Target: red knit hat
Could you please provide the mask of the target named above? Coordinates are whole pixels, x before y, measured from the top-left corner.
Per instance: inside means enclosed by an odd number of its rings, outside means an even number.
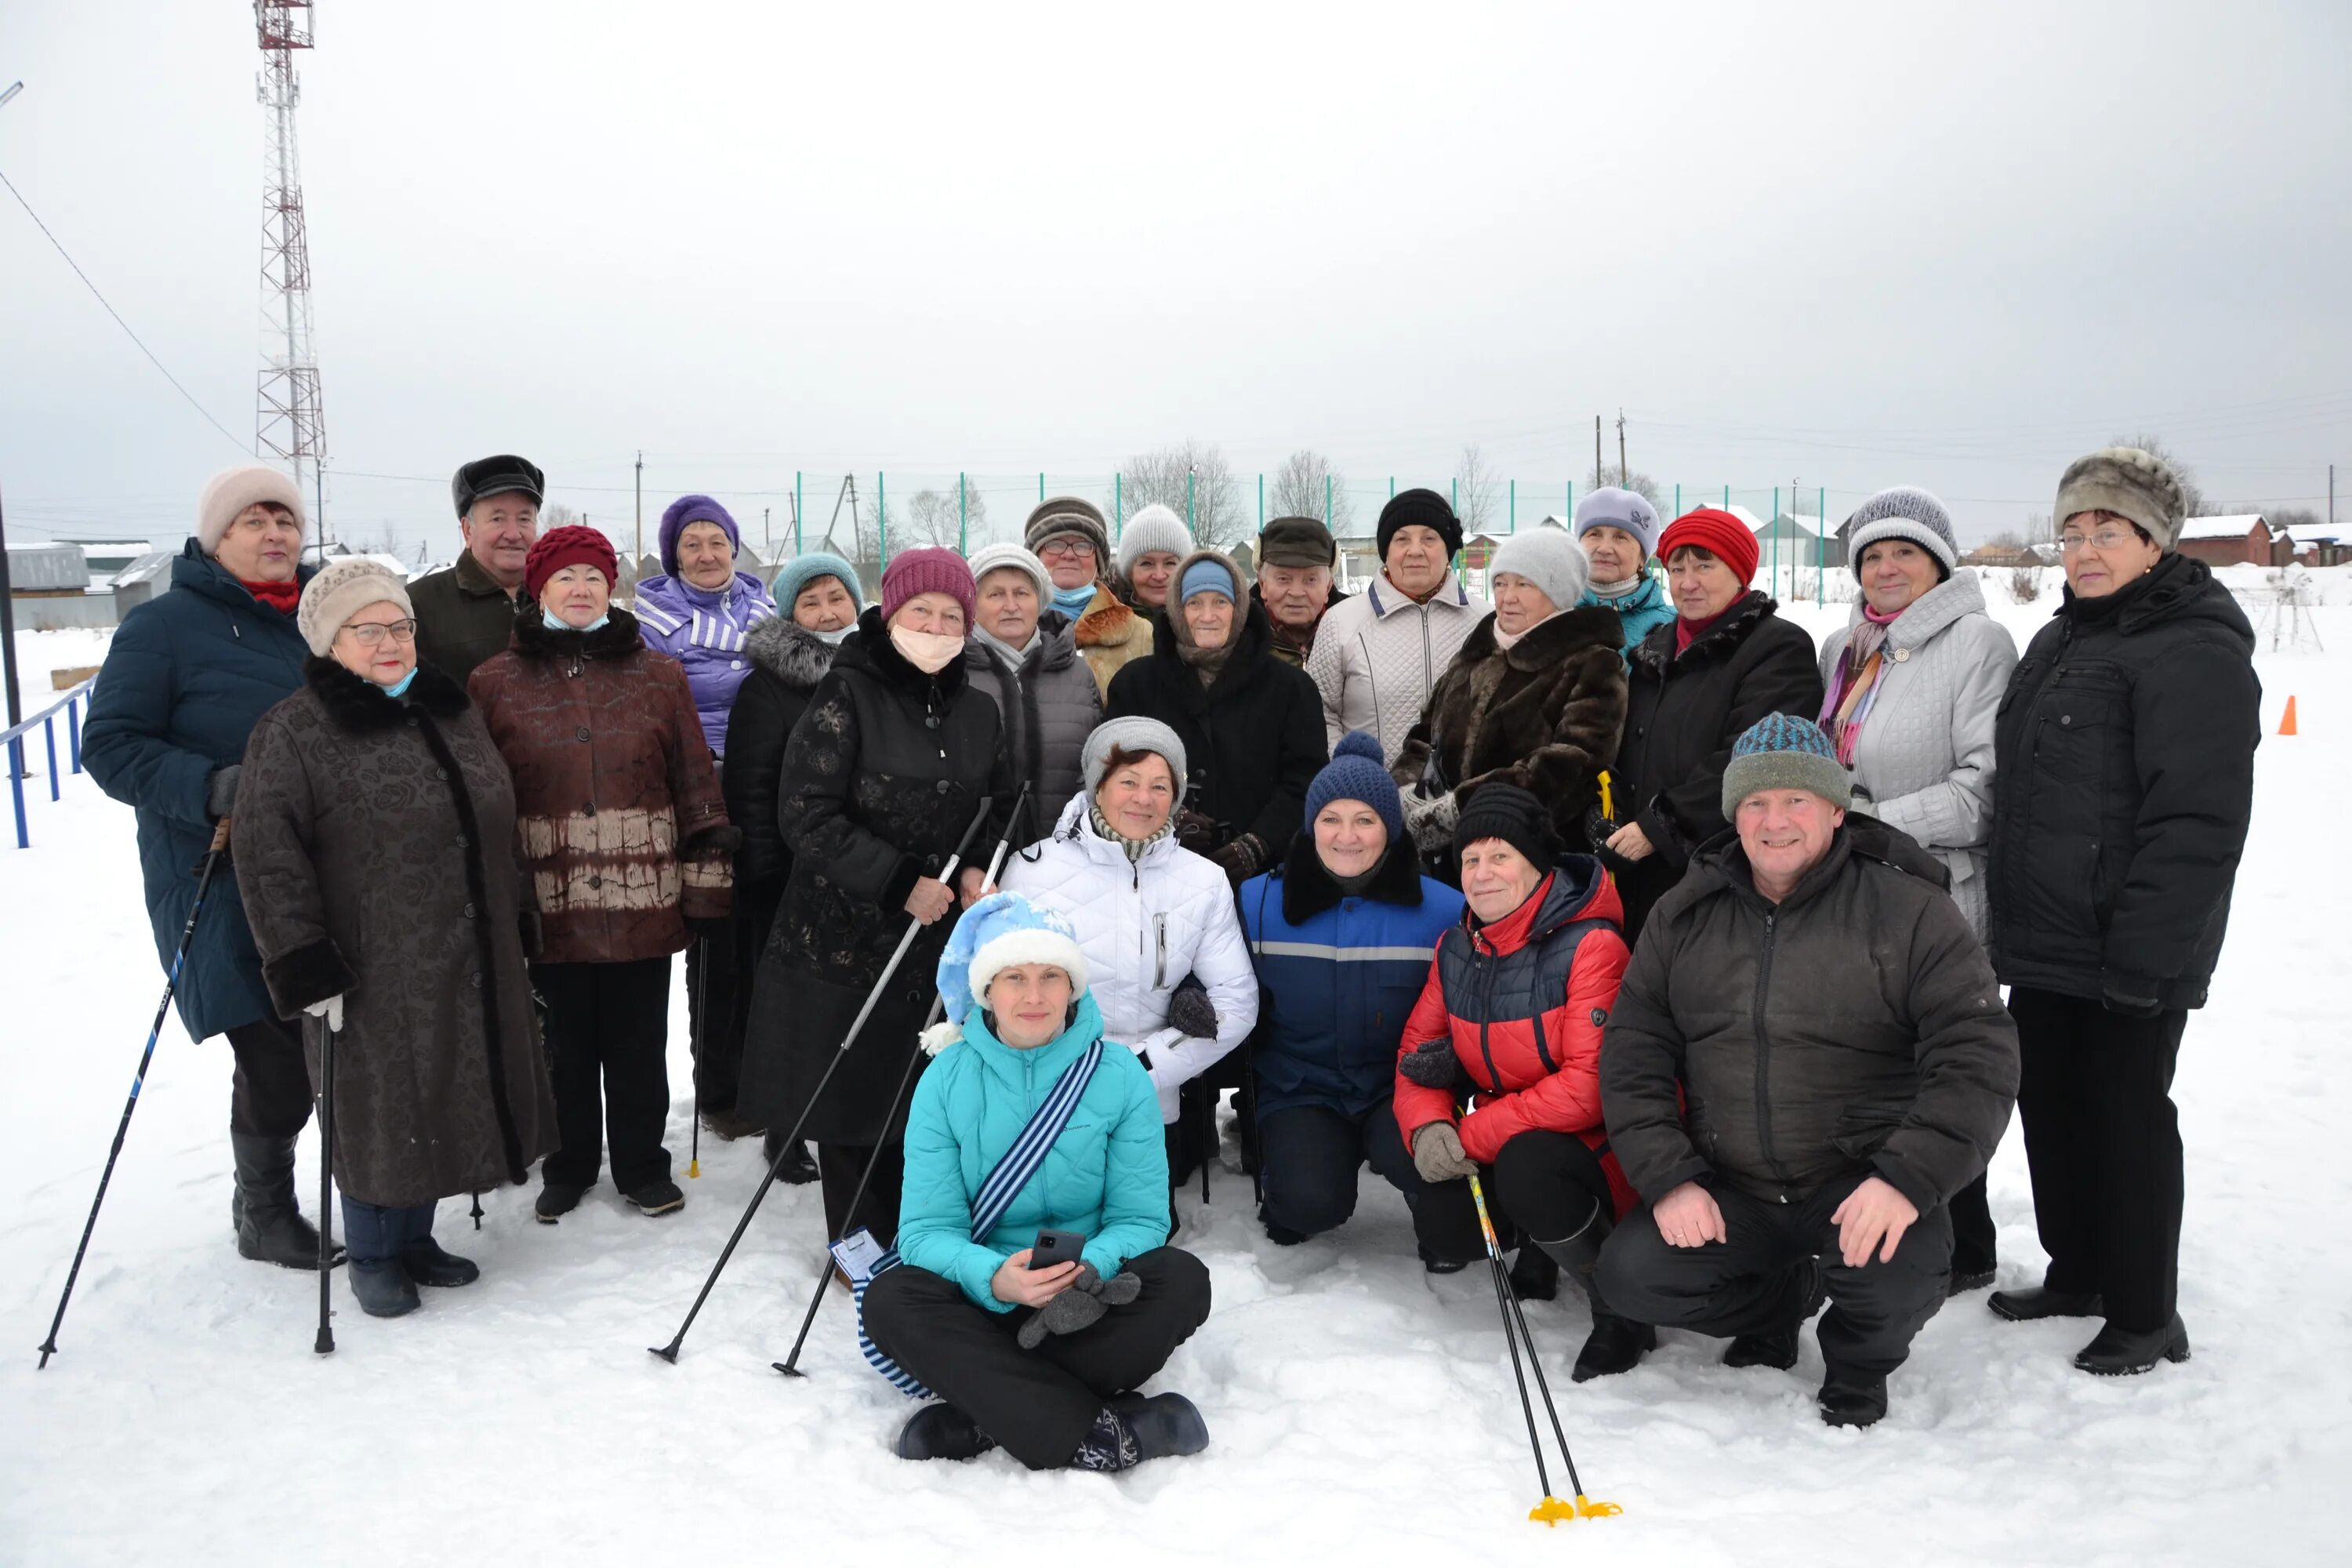
[[[570,565],[587,563],[603,572],[609,588],[617,589],[619,577],[615,552],[602,531],[587,525],[566,525],[551,530],[539,537],[525,558],[525,589],[530,597],[536,601],[548,581],[558,572]]]
[[[1744,585],[1753,578],[1759,563],[1759,551],[1755,534],[1736,516],[1713,507],[1694,510],[1673,521],[1659,538],[1655,555],[1661,563],[1668,562],[1676,548],[1689,544],[1705,550],[1724,563]]]
[[[908,600],[926,593],[941,593],[954,597],[961,606],[968,629],[975,619],[975,594],[973,575],[966,560],[954,550],[943,548],[920,548],[904,552],[890,559],[883,575],[881,610],[884,621],[887,623]]]

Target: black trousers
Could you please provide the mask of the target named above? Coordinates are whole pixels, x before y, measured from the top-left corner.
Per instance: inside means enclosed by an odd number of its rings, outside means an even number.
[[[1925,1214],[1906,1232],[1892,1261],[1881,1262],[1876,1252],[1859,1268],[1843,1264],[1832,1215],[1866,1175],[1857,1173],[1790,1203],[1774,1203],[1719,1183],[1710,1189],[1723,1215],[1727,1240],[1689,1248],[1669,1247],[1659,1232],[1649,1205],[1642,1205],[1622,1222],[1604,1245],[1598,1274],[1602,1294],[1616,1311],[1639,1321],[1725,1337],[1783,1330],[1799,1320],[1806,1286],[1801,1265],[1806,1258],[1819,1258],[1831,1303],[1817,1335],[1831,1373],[1881,1377],[1903,1364],[1914,1336],[1946,1300],[1952,1245],[1949,1212],[1941,1205]]]
[[[2176,1310],[2179,1241],[2185,1190],[2182,1144],[2170,1089],[2188,1015],[2181,1010],[2140,1019],[2109,1011],[2099,1002],[2014,987],[2009,1005],[2017,1026],[2022,1062],[2019,1100],[2040,1238],[2051,1259],[2044,1280],[2052,1289],[2101,1294],[2107,1321],[2130,1331],[2151,1331],[2166,1326]]]
[[[1351,1217],[1357,1205],[1360,1169],[1366,1164],[1405,1194],[1417,1217],[1429,1185],[1422,1181],[1396,1126],[1391,1101],[1384,1100],[1363,1116],[1351,1117],[1327,1106],[1294,1106],[1261,1116],[1258,1127],[1262,1222],[1278,1243],[1288,1244],[1337,1228]]]
[[[548,1184],[587,1186],[596,1182],[608,1140],[614,1184],[625,1194],[670,1176],[670,1155],[662,1142],[670,1102],[666,1057],[671,957],[601,963],[543,963],[531,966],[532,984],[547,1005],[547,1042],[562,1147],[543,1163],[542,1178]]]
[[[1591,1217],[1595,1205],[1612,1204],[1608,1180],[1594,1152],[1575,1135],[1548,1131],[1530,1131],[1507,1140],[1480,1182],[1500,1245],[1510,1247],[1517,1234],[1536,1240],[1560,1240],[1578,1233]],[[1485,1257],[1484,1238],[1466,1179],[1423,1186],[1423,1197],[1407,1196],[1413,1208],[1417,1236],[1426,1252],[1444,1262],[1468,1263]]]
[[[1953,1196],[1948,1205],[1954,1234],[1953,1270],[1956,1274],[1986,1272],[1997,1264],[1997,1231],[1990,1211],[1986,1174],[1981,1174]]]
[[[269,1016],[226,1031],[235,1058],[231,1106],[231,1130],[238,1133],[281,1139],[298,1137],[312,1113],[311,1086],[303,1049],[302,1024]]]
[[[754,975],[773,921],[773,910],[738,910],[720,937],[695,941],[687,952],[687,978],[697,1101],[702,1113],[731,1112],[737,1100],[745,1037],[749,1026]]]
[[[1021,1349],[1014,1337],[1028,1310],[993,1311],[975,1304],[951,1280],[912,1267],[900,1267],[876,1279],[865,1298],[865,1327],[871,1339],[906,1371],[967,1415],[1004,1449],[1033,1470],[1066,1467],[1109,1396],[1135,1389],[1156,1374],[1179,1346],[1206,1321],[1212,1302],[1208,1268],[1189,1253],[1164,1246],[1133,1259],[1126,1267],[1143,1281],[1140,1295],[1128,1306],[1109,1309],[1095,1324],[1074,1334],[1048,1336],[1034,1351]]]
[[[881,1146],[870,1183],[853,1216],[850,1205],[867,1161],[876,1154],[875,1147],[822,1143],[815,1146],[828,1239],[839,1238],[862,1225],[886,1247],[895,1244],[904,1181],[904,1142],[894,1142]]]

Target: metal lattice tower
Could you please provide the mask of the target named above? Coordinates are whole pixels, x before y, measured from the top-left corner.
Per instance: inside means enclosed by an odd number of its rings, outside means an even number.
[[[268,113],[261,275],[266,344],[258,384],[257,439],[261,452],[289,463],[297,489],[314,497],[320,548],[326,542],[321,466],[326,453],[321,388],[312,331],[310,261],[299,171],[295,114],[300,96],[293,52],[313,48],[311,0],[254,0],[258,45],[266,62],[257,80],[257,98]]]

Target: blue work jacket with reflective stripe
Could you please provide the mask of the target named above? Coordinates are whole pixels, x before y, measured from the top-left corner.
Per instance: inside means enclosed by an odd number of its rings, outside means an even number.
[[[1262,992],[1253,1057],[1260,1116],[1306,1104],[1326,1108],[1360,1118],[1392,1096],[1401,1034],[1426,981],[1442,932],[1460,921],[1464,906],[1460,893],[1430,878],[1420,878],[1421,902],[1415,907],[1362,896],[1342,897],[1294,925],[1284,914],[1284,868],[1245,881],[1238,894],[1243,922]]]

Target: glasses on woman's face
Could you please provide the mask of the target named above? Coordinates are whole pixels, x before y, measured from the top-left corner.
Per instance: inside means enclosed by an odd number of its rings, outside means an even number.
[[[1046,542],[1038,552],[1041,559],[1050,561],[1060,559],[1077,560],[1093,558],[1092,544],[1078,541],[1065,539]]]
[[[361,647],[379,647],[388,635],[396,642],[404,644],[414,641],[417,624],[414,618],[387,623],[348,624],[341,629],[351,634]]]
[[[2136,537],[2133,530],[2106,528],[2089,534],[2071,532],[2062,534],[2059,542],[2062,552],[2067,553],[2078,552],[2087,545],[2095,547],[2103,553],[2120,548]]]

